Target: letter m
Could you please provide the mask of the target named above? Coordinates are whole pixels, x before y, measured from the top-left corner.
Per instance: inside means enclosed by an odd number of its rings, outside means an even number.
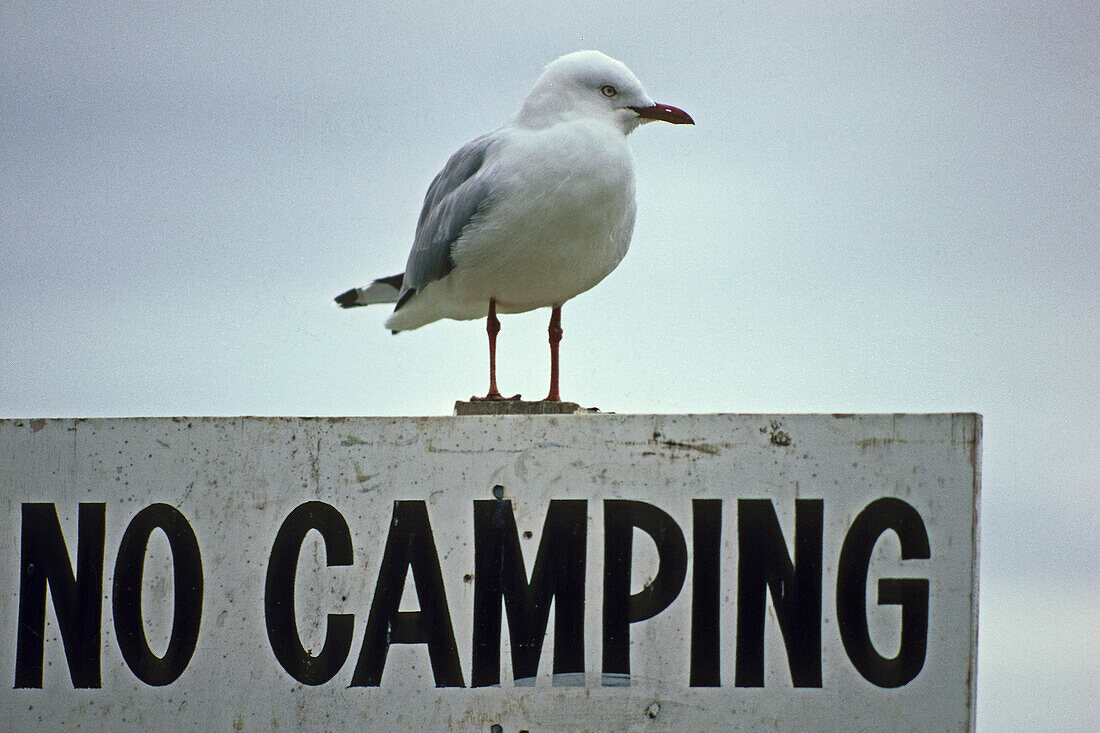
[[[553,674],[584,674],[584,636],[583,632],[586,550],[587,504],[585,500],[550,500],[531,577],[528,582],[511,502],[507,500],[480,500],[474,502],[475,570],[472,685],[476,687],[500,684],[500,642],[503,598],[510,635],[514,679],[536,677],[552,599],[555,611]]]

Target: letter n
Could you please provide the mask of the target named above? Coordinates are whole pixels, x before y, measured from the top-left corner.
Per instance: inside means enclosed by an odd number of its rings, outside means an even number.
[[[41,688],[43,684],[43,668],[46,598],[47,586],[50,592],[73,686],[77,688],[97,688],[101,687],[100,652],[105,515],[105,503],[80,503],[78,517],[76,574],[74,574],[55,506],[51,503],[23,503],[22,507],[21,562],[15,680],[15,688]]]
[[[821,638],[823,500],[798,499],[795,503],[795,551],[792,563],[772,501],[765,499],[743,499],[738,501],[738,544],[739,548],[735,685],[739,687],[764,687],[764,623],[766,594],[769,589],[787,653],[792,680],[794,687],[822,687]]]

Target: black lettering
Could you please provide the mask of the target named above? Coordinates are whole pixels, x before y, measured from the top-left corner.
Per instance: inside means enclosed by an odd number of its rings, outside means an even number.
[[[325,640],[318,655],[311,655],[302,644],[295,617],[294,602],[295,581],[300,552],[306,534],[313,529],[319,532],[324,542],[327,566],[349,566],[354,558],[349,526],[338,510],[325,502],[311,501],[297,506],[282,524],[273,544],[266,577],[264,602],[268,638],[277,660],[290,675],[303,684],[320,685],[334,677],[346,660],[350,651],[354,627],[354,614],[328,614]]]
[[[823,500],[798,499],[795,503],[795,552],[792,564],[772,502],[766,499],[740,499],[738,503],[738,587],[735,685],[739,687],[764,687],[764,622],[766,593],[769,589],[787,654],[794,687],[821,687],[821,588],[823,525]]]
[[[903,686],[915,678],[922,668],[926,657],[929,613],[929,581],[925,579],[881,578],[878,585],[878,605],[900,605],[902,610],[900,649],[894,658],[885,658],[876,651],[870,637],[866,604],[866,586],[871,554],[878,539],[886,530],[893,530],[899,538],[902,559],[928,559],[931,553],[925,526],[919,514],[912,506],[898,498],[888,497],[873,501],[856,517],[845,538],[838,561],[837,594],[837,613],[840,635],[849,658],[863,677],[879,687],[892,688]]]
[[[480,500],[474,502],[475,559],[474,616],[471,685],[476,687],[500,684],[500,646],[502,602],[507,612],[514,678],[519,679],[536,677],[552,600],[555,604],[554,651],[553,674],[584,673],[584,612],[587,506],[586,500],[550,500],[532,573],[528,584],[511,502],[507,500]]]
[[[99,688],[101,684],[100,665],[101,605],[105,526],[105,503],[79,503],[76,571],[74,575],[55,505],[51,503],[22,503],[21,562],[15,680],[15,688],[42,688],[43,674],[46,592],[49,587],[72,683],[75,688]]]
[[[693,499],[693,549],[690,687],[720,687],[720,633],[719,622],[720,600],[720,558],[722,499]]]
[[[115,632],[123,658],[135,676],[149,685],[162,686],[175,681],[187,666],[195,650],[200,626],[203,589],[203,577],[199,545],[192,529],[184,516],[175,508],[162,502],[147,507],[138,513],[129,524],[122,538],[115,566],[112,595]],[[167,649],[163,658],[157,657],[150,649],[146,638],[141,606],[141,594],[146,552],[152,530],[160,528],[168,539],[173,561],[174,603],[172,628]]]
[[[667,513],[648,503],[629,500],[604,500],[605,529],[605,559],[603,613],[603,674],[630,675],[629,638],[629,624],[651,618],[669,606],[679,593],[685,580],[687,564],[687,547],[681,529]],[[649,534],[656,546],[658,555],[658,573],[638,594],[630,595],[633,531],[636,527]]]
[[[464,683],[444,588],[438,556],[424,501],[394,501],[394,510],[366,628],[364,641],[350,686],[379,686],[390,643],[426,644],[437,687],[463,687]],[[402,612],[398,610],[407,574],[411,568],[420,610]]]

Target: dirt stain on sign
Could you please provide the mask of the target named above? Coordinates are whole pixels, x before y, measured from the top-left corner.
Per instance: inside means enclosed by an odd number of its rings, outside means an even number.
[[[694,451],[709,455],[720,455],[720,448],[712,443],[700,442],[686,442],[669,439],[664,436],[658,431],[654,431],[652,438],[650,442],[659,446],[673,450],[683,450]]]

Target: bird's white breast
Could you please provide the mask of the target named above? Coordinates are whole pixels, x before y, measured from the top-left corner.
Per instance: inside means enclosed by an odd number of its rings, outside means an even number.
[[[503,128],[498,147],[486,162],[495,181],[488,213],[455,243],[451,253],[455,268],[442,284],[453,304],[464,313],[445,314],[450,317],[480,317],[489,298],[496,298],[500,312],[516,312],[560,304],[597,284],[617,266],[629,247],[635,215],[633,159],[623,133],[602,121],[568,120],[543,129]]]

